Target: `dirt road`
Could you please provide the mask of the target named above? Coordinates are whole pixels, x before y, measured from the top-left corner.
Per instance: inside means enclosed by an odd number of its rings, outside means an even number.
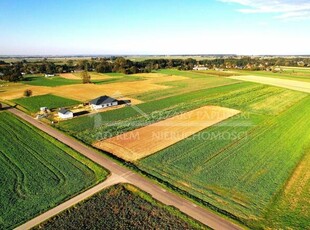
[[[290,89],[303,92],[310,93],[310,83],[306,82],[291,80],[281,79],[277,78],[265,77],[256,76],[252,76],[248,75],[250,76],[238,76],[228,77],[237,80],[247,81],[264,84]]]
[[[215,214],[208,210],[198,206],[187,200],[171,192],[165,190],[150,180],[124,167],[119,165],[102,154],[98,153],[85,145],[49,126],[34,119],[30,116],[16,109],[12,108],[9,111],[19,117],[67,145],[105,168],[111,172],[113,178],[112,182],[116,183],[125,181],[134,185],[144,191],[150,194],[159,201],[167,205],[171,205],[177,208],[189,216],[214,229],[223,229],[227,230],[232,229],[242,229],[241,227]],[[37,225],[47,219],[53,216],[72,205],[88,197],[93,193],[100,190],[100,186],[104,186],[109,183],[111,183],[111,179],[108,179],[107,181],[95,186],[91,192],[87,193],[87,191],[77,196],[79,198],[74,198],[29,221],[16,229],[27,229]]]

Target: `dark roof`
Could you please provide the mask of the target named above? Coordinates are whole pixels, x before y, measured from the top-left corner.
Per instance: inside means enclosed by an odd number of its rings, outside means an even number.
[[[90,104],[99,105],[100,105],[108,103],[116,102],[117,100],[108,96],[104,95],[105,96],[102,96],[92,100],[91,102],[90,100]]]
[[[125,104],[131,104],[131,100],[120,100],[118,101],[120,105]]]
[[[72,111],[70,111],[65,108],[61,108],[60,110],[59,108],[59,113],[64,114],[70,113]]]

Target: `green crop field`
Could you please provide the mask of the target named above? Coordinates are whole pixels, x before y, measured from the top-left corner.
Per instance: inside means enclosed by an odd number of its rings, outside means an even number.
[[[27,97],[16,99],[13,101],[16,103],[27,109],[28,111],[33,112],[38,112],[41,106],[42,107],[46,107],[50,109],[52,109],[76,105],[80,104],[81,102],[74,100],[50,94],[45,95],[28,97]]]
[[[37,227],[36,229],[79,229],[83,228],[92,229],[207,229],[206,227],[194,221],[177,210],[171,207],[162,204],[156,201],[150,196],[130,185],[125,184],[125,185],[118,184],[103,191],[95,195],[89,199],[66,211],[51,219]]]
[[[115,77],[111,78],[109,78],[101,80],[93,80],[91,81],[95,84],[104,84],[120,82],[130,82],[144,80],[144,78],[140,76],[128,75],[121,76],[115,75]],[[113,76],[112,74],[111,76]]]
[[[304,156],[297,166],[294,172],[289,179],[286,185],[279,194],[277,198],[273,201],[272,208],[271,207],[265,216],[266,220],[265,219],[266,224],[275,229],[280,228],[284,229],[289,226],[293,229],[307,229],[309,226],[310,208],[309,210],[310,202],[310,182],[309,184],[310,172],[309,170],[310,166],[310,150]]]
[[[60,123],[58,127],[85,142],[90,144],[96,141],[122,133],[206,105],[216,105],[241,110],[241,114],[222,122],[159,152],[135,163],[142,170],[180,189],[189,196],[194,197],[205,205],[234,218],[251,228],[286,227],[305,229],[310,215],[305,211],[305,202],[296,202],[296,209],[289,212],[284,208],[289,208],[297,189],[301,201],[309,202],[309,197],[306,189],[298,190],[301,184],[309,186],[309,181],[297,181],[288,194],[284,192],[289,179],[295,174],[296,168],[310,151],[310,98],[309,94],[272,86],[263,85],[254,83],[233,81],[229,82],[227,78],[216,76],[212,77],[203,73],[178,71],[174,70],[164,70],[160,73],[187,76],[190,80],[179,81],[164,83],[173,87],[161,93],[157,92],[150,92],[139,96],[147,101],[137,106],[145,114],[142,114],[130,107],[125,107],[120,109],[78,118]],[[195,80],[200,86],[191,91],[186,89],[194,87]],[[272,219],[273,225],[269,223]]]
[[[59,123],[58,127],[85,142],[90,143],[94,141],[102,139],[102,133],[109,132],[110,135],[116,135],[163,119],[206,105],[216,105],[229,107],[238,109],[242,109],[247,106],[249,112],[255,112],[263,110],[270,114],[274,113],[289,106],[306,95],[298,92],[294,93],[284,89],[244,82],[244,83],[231,84],[224,86],[196,91],[144,103],[136,106],[142,111],[149,116],[147,117],[130,107],[126,107],[116,110],[73,119]],[[261,102],[268,98],[274,107],[262,107]],[[248,101],[248,105],[241,105],[239,101]],[[280,95],[283,99],[281,105],[277,101]],[[290,99],[292,95],[296,96],[292,99]]]
[[[25,84],[37,86],[42,86],[53,87],[67,85],[78,84],[82,84],[82,81],[80,80],[75,80],[67,79],[60,77],[54,76],[56,77],[51,77],[47,78],[43,76],[34,76],[30,75],[32,76],[26,76],[24,81],[21,81]]]
[[[55,206],[66,199],[95,184],[104,179],[108,175],[106,171],[92,162],[66,146],[7,112],[0,112],[0,119],[0,204],[0,229],[10,229],[42,212]]]
[[[244,222],[253,227],[269,208],[273,208],[270,204],[285,183],[304,154],[310,150],[304,149],[310,144],[310,98],[309,96],[276,117],[258,117],[261,121],[257,123],[257,116],[250,115],[247,120],[252,125],[246,126],[242,125],[244,118],[240,121],[233,119],[223,122],[220,126],[209,129],[145,159],[139,163],[141,168],[193,194],[201,199],[235,215]]]

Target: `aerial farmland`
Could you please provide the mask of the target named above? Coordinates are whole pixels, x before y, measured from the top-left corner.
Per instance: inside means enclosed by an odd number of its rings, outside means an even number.
[[[93,83],[85,85],[74,81],[79,81],[79,74],[65,74],[55,79],[46,79],[42,76],[37,76],[34,81],[41,82],[31,89],[34,96],[22,97],[23,90],[33,85],[26,81],[14,85],[8,84],[1,94],[5,100],[33,116],[44,106],[53,109],[65,107],[72,108],[80,104],[86,103],[103,92],[132,100],[131,106],[117,106],[53,123],[54,127],[96,149],[99,153],[117,161],[137,168],[143,174],[159,181],[168,189],[179,193],[206,208],[228,217],[237,223],[253,228],[259,228],[263,226],[306,226],[309,215],[307,211],[307,167],[310,139],[309,129],[301,129],[297,127],[310,127],[310,121],[308,117],[310,105],[309,94],[303,90],[294,90],[286,86],[277,86],[252,82],[251,76],[247,79],[247,72],[237,71],[224,72],[218,71],[179,71],[172,68],[151,73],[128,75],[89,73],[95,79]],[[104,169],[99,173],[99,167],[95,172],[100,176],[79,188],[75,186],[71,187],[77,189],[67,193],[69,197],[92,183],[96,183],[107,175]],[[5,111],[0,114],[19,124],[24,124]],[[304,88],[308,87],[303,79],[295,78],[292,82],[293,88],[296,81],[303,83]],[[23,220],[13,220],[3,226],[13,226]],[[132,90],[131,84],[141,84],[141,90]],[[57,222],[50,221],[41,226],[53,226]],[[73,217],[62,215],[66,221]],[[51,125],[48,119],[42,122]],[[37,212],[46,209],[43,205]],[[285,213],[279,210],[285,206]],[[302,185],[302,190],[295,191]],[[28,217],[35,215],[35,210]],[[56,81],[51,85],[48,81]],[[76,95],[75,90],[82,93]],[[58,197],[57,202],[64,198]],[[300,175],[306,178],[300,180]],[[293,204],[293,210],[288,204]],[[297,213],[294,210],[304,210]]]
[[[249,229],[258,230],[310,230],[310,31],[310,4],[304,0],[287,0],[267,1],[263,0],[129,1],[62,1],[56,0],[34,1],[0,0],[0,169],[0,230],[57,229],[82,230],[86,229],[123,230],[167,229],[176,230],[200,229],[233,230]]]

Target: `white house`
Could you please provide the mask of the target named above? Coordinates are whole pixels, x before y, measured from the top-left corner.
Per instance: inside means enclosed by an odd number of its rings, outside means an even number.
[[[73,117],[73,112],[64,108],[61,108],[58,112],[58,114],[59,118],[64,119],[74,118]]]
[[[40,107],[40,111],[43,112],[45,112],[49,109],[46,107]]]
[[[113,106],[117,106],[119,104],[117,100],[108,96],[104,95],[90,101],[90,105],[92,109],[96,110]]]
[[[56,75],[54,74],[45,74],[45,77],[54,77]]]
[[[193,70],[208,70],[208,67],[203,66],[199,65],[195,65],[197,66],[194,66]]]

